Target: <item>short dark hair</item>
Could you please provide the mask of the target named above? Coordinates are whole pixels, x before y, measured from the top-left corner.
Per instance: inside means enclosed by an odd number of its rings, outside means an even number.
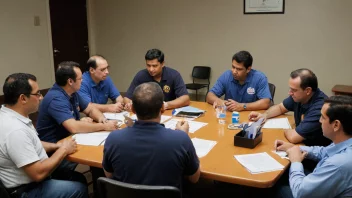
[[[17,102],[20,95],[23,94],[29,97],[32,91],[32,88],[28,81],[31,80],[35,81],[37,80],[35,76],[31,74],[25,73],[15,73],[13,74],[12,74],[7,77],[3,86],[4,99],[4,103],[10,105],[15,105]]]
[[[87,64],[86,71],[87,71],[91,68],[96,69],[97,65],[96,60],[99,58],[106,60],[105,57],[104,57],[101,55],[95,55],[93,56],[92,56],[88,59]]]
[[[132,100],[133,104],[132,104],[136,112],[137,117],[141,120],[145,120],[157,118],[159,114],[163,104],[164,99],[164,95],[162,91],[160,86],[157,83],[153,82],[147,82],[149,83],[144,83],[136,87],[133,93]]]
[[[64,86],[67,84],[67,80],[71,78],[75,83],[77,75],[75,71],[74,72],[74,67],[80,67],[79,63],[71,61],[64,61],[59,64],[57,69],[55,73],[55,77],[56,83],[60,86]]]
[[[247,69],[252,66],[253,60],[252,56],[251,55],[248,51],[241,51],[237,52],[237,53],[233,55],[232,60],[232,61],[234,60],[238,63],[240,64],[243,63],[244,67]]]
[[[317,90],[318,86],[318,81],[316,75],[310,70],[306,68],[302,68],[291,72],[290,77],[293,79],[297,78],[295,77],[300,77],[301,81],[300,87],[304,90],[305,89],[308,87],[311,87],[313,92],[314,92]]]
[[[352,124],[351,120],[352,116],[352,97],[350,96],[342,95],[338,95],[336,96],[332,96],[329,98],[325,99],[325,103],[329,103],[329,107],[327,110],[326,114],[329,118],[331,124],[334,120],[338,120],[342,123],[343,131],[348,135],[352,135]]]
[[[161,50],[157,49],[151,49],[149,50],[148,50],[145,56],[145,60],[152,60],[156,59],[159,61],[157,62],[163,63],[164,61],[164,54]]]

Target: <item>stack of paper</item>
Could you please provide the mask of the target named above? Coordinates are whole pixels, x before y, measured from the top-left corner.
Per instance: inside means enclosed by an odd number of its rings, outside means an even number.
[[[278,155],[282,158],[285,159],[289,159],[288,156],[288,154],[284,151],[277,151],[273,150],[272,152]]]
[[[188,106],[184,107],[173,110],[173,112],[172,114],[178,117],[185,117],[192,118],[196,118],[203,114],[204,114],[205,110],[202,110],[191,106]]]
[[[161,118],[160,123],[162,123],[171,118],[172,116],[161,115]],[[131,117],[131,119],[136,120],[138,120],[136,114],[133,114]]]
[[[202,127],[207,125],[208,123],[193,121],[188,121],[189,127],[189,132],[192,133],[193,133]],[[179,120],[177,119],[172,119],[170,120],[165,123],[163,124],[165,124],[165,128],[175,129],[176,127],[176,125]]]
[[[72,136],[72,138],[74,138],[76,140],[77,144],[83,145],[87,145],[96,146],[101,145],[105,140],[110,133],[111,132],[95,132],[91,133],[79,133]]]
[[[250,173],[255,174],[280,170],[284,170],[284,166],[278,162],[267,153],[263,151],[263,153],[250,154],[240,155],[234,155],[234,156],[238,161],[238,162],[246,168]]]
[[[194,146],[196,150],[197,155],[199,158],[203,157],[208,154],[211,149],[215,146],[217,142],[215,141],[208,140],[195,138],[192,138],[192,141]]]
[[[123,112],[117,113],[103,113],[106,119],[113,120],[118,120],[123,122],[125,120],[124,115],[127,115],[128,117],[129,113],[130,112],[124,111]]]
[[[274,119],[270,119],[266,120],[265,124],[264,124],[263,128],[267,128],[276,129],[274,128],[283,129],[291,129],[291,127],[287,118],[272,118]]]

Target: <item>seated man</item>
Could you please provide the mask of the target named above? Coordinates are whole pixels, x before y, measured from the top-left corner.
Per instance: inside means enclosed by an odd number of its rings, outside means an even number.
[[[38,118],[36,127],[40,138],[43,141],[55,143],[62,139],[67,137],[72,134],[81,133],[103,131],[111,131],[118,128],[116,121],[108,121],[101,112],[89,103],[81,98],[77,92],[80,88],[82,78],[82,74],[78,63],[72,62],[61,62],[59,65],[55,74],[56,82],[52,88],[48,92],[40,105]],[[60,176],[69,175],[68,170],[70,172],[76,168],[77,164],[64,160],[56,170],[54,174]],[[80,110],[87,115],[84,120],[80,120]]]
[[[232,70],[233,71],[229,70],[223,73],[212,88],[207,94],[206,101],[214,106],[223,104],[227,106],[227,110],[232,111],[255,110],[259,110],[268,109],[272,98],[270,92],[268,83],[267,78],[263,73],[257,70],[252,69],[252,65],[253,59],[250,53],[246,51],[240,51],[235,54],[232,59]],[[225,94],[225,101],[219,98]]]
[[[326,100],[321,110],[321,116],[320,121],[322,125],[324,136],[330,139],[333,143],[326,147],[320,147],[316,146],[312,147],[302,146],[298,146],[279,140],[276,141],[277,150],[286,151],[291,162],[291,166],[289,172],[289,186],[282,184],[277,186],[279,196],[287,198],[292,197],[352,197],[352,170],[351,166],[352,162],[352,124],[351,120],[352,116],[352,97],[348,96],[333,96]],[[305,157],[319,162],[317,166],[312,173],[306,175],[302,163]]]
[[[94,106],[102,112],[119,112],[123,111],[124,106],[123,105],[123,98],[117,89],[114,85],[110,77],[108,76],[109,72],[109,66],[105,58],[98,55],[96,55],[89,58],[87,62],[87,66],[89,70],[83,73],[82,78],[82,84],[80,89],[78,92],[81,97],[85,100],[92,103],[93,107]],[[109,98],[116,104],[107,104]]]
[[[163,92],[157,83],[149,82],[137,86],[133,93],[132,100],[132,111],[136,114],[138,119],[132,127],[128,127],[110,134],[106,140],[104,147],[103,166],[106,176],[120,181],[134,184],[155,185],[163,185],[174,186],[180,189],[183,176],[187,176],[190,181],[194,183],[198,181],[200,174],[199,160],[194,147],[188,135],[189,126],[187,122],[178,123],[175,130],[165,128],[163,124],[160,124],[161,115],[164,111],[163,102]]]
[[[145,54],[146,66],[147,68],[138,72],[134,78],[128,90],[124,99],[125,104],[128,111],[131,107],[131,100],[133,93],[134,89],[139,85],[146,82],[155,82],[159,84],[163,91],[164,97],[164,109],[171,109],[189,105],[190,101],[186,87],[182,78],[179,72],[171,68],[164,66],[164,54],[158,49],[151,49]]]
[[[300,143],[302,142],[308,146],[315,145],[325,146],[331,143],[331,141],[324,137],[322,131],[319,119],[321,115],[320,110],[324,103],[324,99],[328,97],[318,88],[318,81],[316,76],[310,69],[299,69],[291,72],[289,82],[289,97],[285,99],[282,103],[275,105],[270,108],[263,114],[256,112],[251,112],[249,115],[249,119],[255,121],[262,117],[266,119],[278,116],[286,113],[289,111],[294,111],[294,116],[296,125],[296,129],[291,129],[285,130],[285,137],[292,143]]]
[[[3,88],[5,105],[1,107],[0,114],[0,179],[12,197],[54,197],[88,197],[87,185],[77,181],[69,181],[50,179],[50,174],[66,156],[76,151],[76,142],[71,139],[67,139],[60,144],[56,144],[41,142],[37,135],[37,132],[28,116],[38,110],[39,103],[42,99],[36,79],[32,74],[16,73],[6,78]],[[54,152],[49,159],[46,152]]]

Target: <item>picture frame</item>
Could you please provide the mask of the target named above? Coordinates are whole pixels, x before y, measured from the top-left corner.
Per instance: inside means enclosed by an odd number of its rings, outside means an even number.
[[[244,0],[244,14],[284,14],[285,10],[285,0]]]

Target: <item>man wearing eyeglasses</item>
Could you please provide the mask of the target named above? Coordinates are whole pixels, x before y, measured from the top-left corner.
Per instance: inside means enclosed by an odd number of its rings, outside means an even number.
[[[5,105],[1,106],[0,115],[0,179],[6,188],[11,197],[58,197],[88,197],[87,190],[86,181],[83,175],[77,172],[74,173],[75,177],[71,177],[72,181],[62,180],[57,180],[50,177],[50,175],[66,156],[75,152],[77,146],[75,141],[71,139],[65,140],[59,144],[45,142],[41,142],[33,125],[31,120],[28,118],[29,114],[36,112],[40,102],[43,98],[39,91],[39,86],[34,75],[22,73],[15,73],[6,78],[3,88]],[[53,154],[49,158],[47,153]]]
[[[286,138],[292,143],[300,143],[302,142],[308,146],[318,145],[321,146],[325,146],[331,143],[331,141],[323,136],[321,125],[319,121],[321,114],[321,109],[324,103],[324,99],[328,97],[318,88],[318,81],[316,75],[309,69],[302,68],[291,72],[289,82],[289,95],[282,103],[275,105],[270,108],[263,114],[256,112],[251,112],[249,115],[249,119],[256,122],[260,117],[266,119],[278,116],[293,110],[295,119],[296,129],[287,129],[284,133]]]
[[[85,100],[89,102],[102,112],[122,112],[124,107],[123,102],[123,98],[113,83],[113,82],[109,76],[109,66],[106,60],[103,56],[98,55],[94,55],[88,59],[87,63],[87,67],[88,71],[84,72],[82,76],[82,84],[80,89],[78,92],[81,97]],[[115,104],[107,104],[109,97]]]

